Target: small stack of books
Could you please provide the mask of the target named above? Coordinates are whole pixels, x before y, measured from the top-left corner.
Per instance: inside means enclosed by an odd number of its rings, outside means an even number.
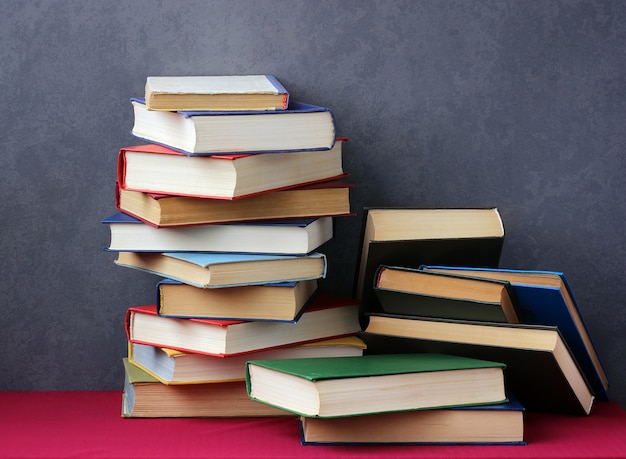
[[[131,100],[134,111],[133,135],[151,143],[121,148],[118,157],[116,205],[119,212],[104,220],[111,232],[109,251],[117,252],[116,264],[157,275],[155,304],[128,308],[125,323],[129,346],[124,363],[126,375],[122,415],[129,417],[200,416],[265,416],[289,413],[249,401],[245,389],[245,362],[251,354],[263,358],[351,356],[363,355],[364,343],[359,337],[358,303],[352,299],[319,293],[319,283],[327,273],[327,257],[316,250],[333,237],[333,217],[354,215],[350,209],[350,184],[343,180],[342,146],[346,139],[337,138],[331,109],[290,100],[289,94],[276,78],[267,75],[147,77],[144,97]]]

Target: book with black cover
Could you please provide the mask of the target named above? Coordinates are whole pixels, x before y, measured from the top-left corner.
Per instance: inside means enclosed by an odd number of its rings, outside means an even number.
[[[384,314],[369,314],[369,322],[362,336],[368,347],[368,351],[374,353],[421,352],[436,352],[496,361],[506,364],[506,388],[512,391],[527,410],[584,415],[590,414],[594,401],[593,392],[557,327],[536,325],[495,323],[419,318],[408,316]]]

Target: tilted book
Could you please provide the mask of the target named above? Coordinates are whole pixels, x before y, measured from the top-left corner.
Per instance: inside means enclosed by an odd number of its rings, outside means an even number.
[[[286,110],[289,99],[289,93],[279,81],[273,75],[212,75],[210,76],[148,76],[145,85],[145,101],[147,110],[164,110],[168,111],[189,110],[232,111],[275,110]]]
[[[154,274],[201,288],[219,288],[283,282],[291,282],[324,278],[327,271],[326,255],[316,252],[301,256],[293,255],[244,254],[230,253],[180,252],[119,252],[116,264]]]
[[[223,358],[217,358],[213,356],[187,352],[142,344],[129,342],[128,351],[128,360],[159,380],[162,384],[194,384],[211,382],[240,381],[245,381],[245,362],[250,359],[250,354],[245,354]],[[365,343],[355,335],[341,338],[319,341],[256,352],[253,356],[257,359],[273,359],[288,358],[354,356],[362,355],[365,348]]]
[[[568,346],[593,389],[597,400],[608,400],[609,381],[579,305],[564,273],[556,271],[503,269],[499,268],[478,268],[443,266],[425,266],[420,269],[427,271],[453,272],[462,275],[509,281],[516,297],[521,319],[524,323],[557,326]]]
[[[228,200],[254,196],[258,194],[292,188],[345,177],[342,161],[342,146],[344,140],[339,139],[332,148],[317,152],[298,152],[289,154],[281,153],[256,155],[246,154],[234,154],[190,158],[172,149],[154,144],[143,145],[121,148],[118,154],[117,181],[122,189],[152,193]]]
[[[419,318],[411,316],[376,314],[368,315],[369,322],[362,335],[371,353],[413,352],[437,352],[502,362],[506,364],[507,389],[511,390],[527,410],[584,415],[590,414],[595,399],[593,392],[557,327],[536,325],[495,323]]]
[[[320,293],[301,316],[297,323],[270,321],[239,321],[172,318],[158,316],[155,304],[128,308],[126,316],[126,333],[129,341],[188,352],[200,353],[222,357],[299,344],[347,336],[355,335],[361,330],[358,318],[358,303],[352,299]]]
[[[147,109],[143,98],[131,99],[134,115],[132,134],[137,137],[178,150],[190,156],[232,153],[248,153],[289,152],[327,150],[335,145],[336,130],[333,112],[328,108],[291,100],[286,110],[266,111],[156,111]]]
[[[351,210],[350,197],[353,184],[339,180],[331,180],[277,191],[271,191],[240,199],[229,200],[191,197],[142,192],[123,189],[117,184],[116,189],[116,205],[119,210],[156,227],[166,227],[191,225],[291,218],[342,216],[355,216]]]
[[[365,356],[303,359],[253,360],[247,362],[246,381],[248,394],[254,400],[308,417],[339,417],[398,411],[493,403],[500,403],[506,400],[503,371],[505,366],[500,363],[450,355],[428,353],[408,354],[364,355]]]
[[[519,323],[516,301],[509,282],[498,280],[473,278],[429,272],[413,268],[381,265],[376,274],[374,289],[384,312],[394,314],[403,314],[416,316],[498,322]]]

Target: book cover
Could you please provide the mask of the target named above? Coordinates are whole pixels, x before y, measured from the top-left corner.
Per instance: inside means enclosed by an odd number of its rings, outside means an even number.
[[[136,306],[127,309],[125,323],[127,339],[135,343],[144,344],[187,352],[224,357],[298,344],[355,335],[361,330],[358,318],[358,304],[355,299],[319,293],[311,304],[296,323],[273,321],[249,321],[169,318],[159,316],[155,305]]]
[[[126,214],[119,212],[101,221],[109,226],[111,234],[110,245],[104,250],[117,252],[121,251],[132,252],[187,252],[192,251],[213,252],[281,254],[290,255],[307,255],[332,238],[333,234],[332,217],[273,220],[268,220],[253,222],[241,222],[226,224],[213,224],[168,228],[156,228]]]
[[[289,101],[289,93],[274,75],[212,75],[210,76],[147,76],[145,87],[145,97],[146,107],[150,110],[164,110],[168,111],[189,110],[231,111],[282,110],[286,109]]]
[[[482,359],[498,361],[506,364],[507,388],[513,392],[527,410],[583,415],[590,414],[594,401],[594,395],[586,379],[562,337],[557,327],[550,326],[459,321],[448,319],[432,319],[376,313],[368,316],[369,322],[362,336],[368,347],[368,352],[377,353],[412,352],[437,352]]]
[[[356,357],[346,357],[303,359],[249,360],[246,365],[246,383],[248,395],[254,400],[287,410],[303,416],[322,417],[352,416],[384,412],[503,402],[505,397],[503,369],[505,365],[501,363],[451,355],[429,353],[405,354],[367,355]]]
[[[334,115],[332,109],[298,101],[291,100],[285,110],[265,111],[153,111],[146,108],[144,98],[131,98],[134,115],[134,123],[131,133],[136,137],[177,150],[188,156],[203,156],[228,153],[246,153],[251,154],[329,150],[335,145],[336,131]]]
[[[418,268],[421,264],[445,264],[450,265],[492,267],[498,266],[505,235],[504,228],[499,212],[496,208],[471,209],[383,208],[364,208],[359,251],[357,260],[354,290],[354,296],[361,301],[363,313],[383,311],[373,288],[376,271],[381,264]]]
[[[302,446],[313,445],[373,446],[398,445],[525,445],[524,432],[524,408],[512,393],[507,393],[508,401],[498,404],[478,405],[437,409],[384,413],[343,418],[327,418],[299,417],[298,422]]]
[[[600,357],[573,291],[564,273],[558,271],[506,269],[502,268],[481,268],[442,266],[422,266],[422,270],[453,272],[470,276],[488,277],[508,280],[516,297],[521,319],[523,323],[557,326],[593,389],[597,400],[608,400],[609,382]]]
[[[157,312],[161,317],[227,320],[266,321],[295,323],[299,320],[306,309],[314,300],[318,292],[318,284],[316,279],[312,280],[232,287],[216,289],[203,289],[170,279],[163,279],[156,285],[156,298]]]
[[[384,312],[392,314],[401,314],[437,318],[446,318],[481,321],[519,323],[517,303],[509,282],[500,280],[467,277],[403,267],[381,265],[376,273],[374,289]]]
[[[342,149],[344,138],[338,138],[332,147],[323,151],[266,154],[261,155],[247,154],[221,154],[208,157],[197,157],[189,158],[174,149],[155,144],[138,145],[121,148],[118,153],[117,168],[117,182],[121,188],[126,190],[160,194],[228,200],[248,198],[265,193],[295,188],[307,185],[344,178],[349,175],[343,170]]]
[[[354,184],[340,180],[330,180],[277,191],[266,192],[240,199],[227,200],[191,197],[152,193],[147,193],[123,189],[116,183],[116,205],[117,209],[156,227],[182,226],[215,223],[230,223],[240,221],[268,220],[286,218],[341,216],[355,216],[351,210],[350,197]]]
[[[283,282],[292,282],[324,278],[327,271],[327,260],[325,255],[318,252],[313,252],[306,255],[278,255],[192,252],[164,252],[160,253],[142,252],[119,252],[116,264],[157,275],[201,288],[221,288]]]

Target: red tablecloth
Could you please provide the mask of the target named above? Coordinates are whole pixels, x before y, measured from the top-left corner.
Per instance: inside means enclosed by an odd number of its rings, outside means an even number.
[[[25,458],[168,458],[266,458],[270,459],[293,458],[417,458],[626,458],[626,413],[616,402],[598,402],[589,417],[581,417],[526,412],[525,434],[527,446],[300,446],[296,418],[166,419],[125,419],[120,416],[121,392],[99,391],[94,392],[0,392],[0,457],[16,459]]]

